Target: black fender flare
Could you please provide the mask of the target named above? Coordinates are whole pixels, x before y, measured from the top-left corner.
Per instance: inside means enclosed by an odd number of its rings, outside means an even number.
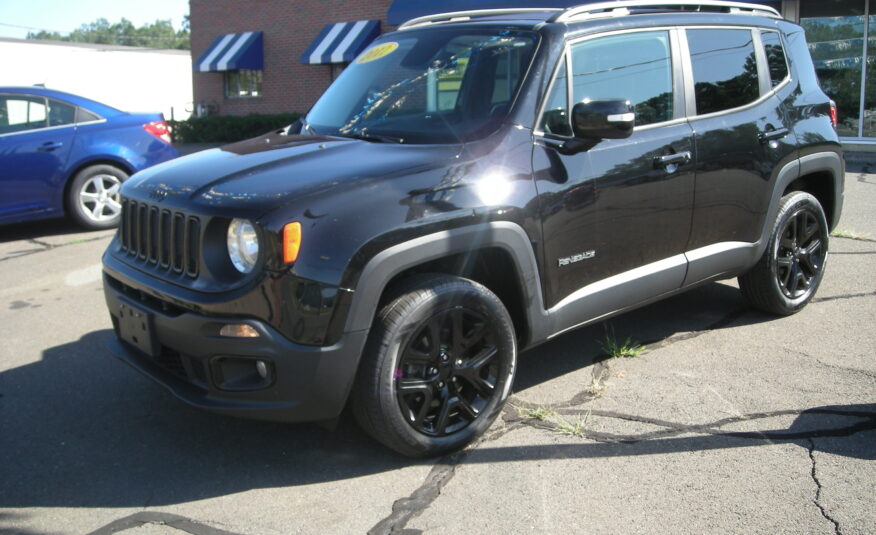
[[[832,220],[828,222],[830,229],[834,229],[838,222],[842,211],[844,188],[844,161],[839,153],[831,151],[826,151],[806,155],[785,165],[777,174],[770,202],[760,238],[753,249],[749,264],[753,266],[763,254],[769,241],[771,230],[779,209],[779,205],[782,195],[789,185],[802,176],[825,170],[833,176],[834,204],[831,208]]]
[[[500,248],[509,254],[520,277],[519,284],[531,340],[545,339],[550,330],[549,317],[544,308],[538,266],[531,241],[524,229],[515,223],[503,221],[478,224],[431,233],[392,246],[373,256],[364,267],[354,290],[350,307],[345,324],[344,333],[370,329],[381,296],[392,278],[405,270],[432,260],[463,252],[490,247]]]

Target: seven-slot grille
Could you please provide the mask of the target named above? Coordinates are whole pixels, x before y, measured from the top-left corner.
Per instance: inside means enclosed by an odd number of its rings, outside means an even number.
[[[185,275],[192,278],[197,277],[199,269],[200,222],[197,217],[129,199],[122,198],[122,216],[119,231],[121,250],[131,257],[154,266],[158,269]]]

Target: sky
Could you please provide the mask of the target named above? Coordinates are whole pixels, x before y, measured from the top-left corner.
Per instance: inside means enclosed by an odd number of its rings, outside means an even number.
[[[28,32],[36,32],[40,30],[57,31],[65,35],[83,24],[92,22],[100,18],[105,18],[111,23],[117,22],[122,18],[130,19],[136,27],[159,20],[170,19],[174,28],[179,29],[185,14],[189,12],[189,0],[0,0],[0,37],[25,38]]]

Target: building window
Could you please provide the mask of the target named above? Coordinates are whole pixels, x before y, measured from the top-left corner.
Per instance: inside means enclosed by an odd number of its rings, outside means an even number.
[[[225,71],[225,96],[228,98],[245,98],[260,97],[262,92],[262,70],[235,70],[235,71]]]
[[[348,64],[342,63],[330,63],[331,69],[331,79],[332,81],[336,80],[345,69]]]

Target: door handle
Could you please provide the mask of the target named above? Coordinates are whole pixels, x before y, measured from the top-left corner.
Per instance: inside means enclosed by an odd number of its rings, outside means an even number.
[[[63,146],[63,143],[59,142],[46,142],[36,149],[41,152],[50,152],[55,150]]]
[[[787,128],[781,128],[777,129],[766,130],[758,133],[758,138],[761,143],[764,143],[782,138],[788,135],[789,131]]]
[[[661,167],[666,168],[672,165],[679,165],[687,163],[691,160],[692,156],[689,150],[677,153],[662,156],[654,158],[654,164],[657,169]]]

